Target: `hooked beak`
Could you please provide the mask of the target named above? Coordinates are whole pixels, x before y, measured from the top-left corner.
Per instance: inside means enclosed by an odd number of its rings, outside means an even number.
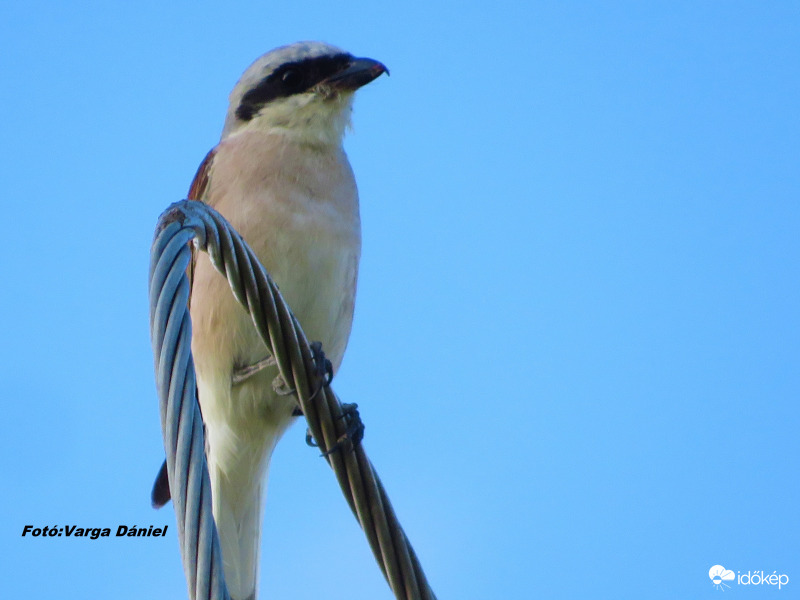
[[[387,67],[378,61],[367,58],[352,58],[345,69],[327,78],[323,83],[327,84],[332,88],[339,90],[349,91],[353,91],[371,82],[384,73],[389,74]]]

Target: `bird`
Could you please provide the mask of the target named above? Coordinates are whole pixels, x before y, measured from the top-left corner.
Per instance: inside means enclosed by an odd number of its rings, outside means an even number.
[[[355,56],[327,43],[307,41],[279,47],[261,56],[245,71],[229,95],[229,105],[219,143],[205,156],[191,184],[188,199],[204,202],[220,212],[243,237],[278,286],[309,339],[319,341],[335,373],[340,366],[352,325],[361,247],[359,200],[353,172],[342,143],[350,122],[355,91],[389,71],[380,61]],[[220,539],[226,583],[232,600],[253,600],[257,597],[261,526],[270,458],[278,441],[299,413],[296,400],[273,386],[278,371],[245,309],[236,301],[224,276],[216,271],[206,254],[195,251],[188,272],[191,282],[189,309],[193,328],[192,349],[197,376],[197,394],[206,435],[206,455],[211,485],[213,513]],[[157,509],[171,499],[165,462],[159,473],[150,496]]]

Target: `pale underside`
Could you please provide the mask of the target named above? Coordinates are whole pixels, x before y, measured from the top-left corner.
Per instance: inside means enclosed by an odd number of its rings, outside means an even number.
[[[360,248],[360,225],[357,194],[352,171],[341,146],[313,146],[276,131],[247,129],[231,135],[217,146],[209,171],[208,185],[202,199],[219,211],[241,233],[275,281],[311,341],[321,341],[326,355],[338,370],[351,328]],[[231,380],[235,370],[260,362],[269,354],[244,308],[235,300],[224,277],[214,269],[205,253],[198,254],[193,274],[191,313],[193,328],[192,349],[197,370],[199,399],[207,434],[207,452],[212,488],[214,515],[220,535],[228,589],[235,600],[254,597],[257,581],[262,510],[269,459],[278,440],[291,422],[296,402],[293,396],[280,396],[273,391],[272,380],[278,375],[275,367],[264,368],[235,386]]]

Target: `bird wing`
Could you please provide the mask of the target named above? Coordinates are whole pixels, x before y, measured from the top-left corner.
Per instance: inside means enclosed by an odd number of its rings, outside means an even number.
[[[201,163],[191,183],[187,197],[188,200],[205,201],[205,196],[207,192],[211,167],[216,153],[216,148],[212,148],[207,154]],[[193,278],[197,257],[197,250],[194,243],[190,241],[191,259],[190,263],[187,269],[187,274],[190,286],[189,305],[191,302],[191,295],[193,283]]]
[[[208,152],[198,168],[189,189],[187,197],[188,200],[204,201],[208,187],[210,170],[216,151],[216,147]],[[171,498],[166,460],[165,460],[158,473],[151,492],[151,503],[154,508],[162,508]],[[197,257],[197,250],[193,242],[188,242],[191,254],[191,260],[186,270],[190,288],[189,305],[191,304],[191,294],[193,283],[193,278]]]

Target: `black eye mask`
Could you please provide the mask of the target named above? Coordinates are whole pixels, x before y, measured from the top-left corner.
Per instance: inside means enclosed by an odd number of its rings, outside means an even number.
[[[236,110],[236,116],[243,121],[250,121],[260,109],[268,103],[276,99],[305,92],[326,79],[347,68],[353,57],[346,53],[305,59],[300,61],[284,64],[262,80],[254,87],[244,94],[240,103]]]

